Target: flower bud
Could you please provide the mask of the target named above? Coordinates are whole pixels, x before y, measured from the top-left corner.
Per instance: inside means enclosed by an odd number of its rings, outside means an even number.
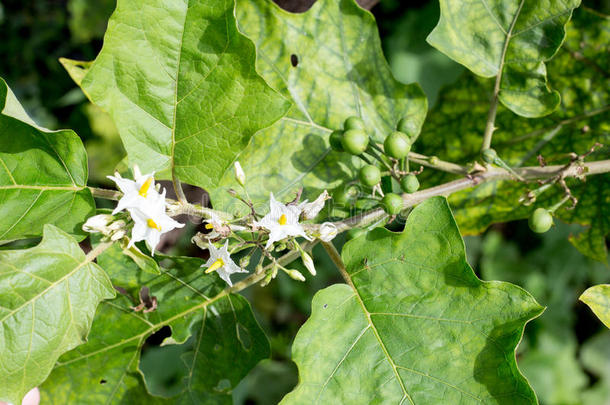
[[[330,199],[329,193],[325,189],[316,199],[316,200],[310,203],[304,204],[302,214],[304,219],[307,220],[314,219],[319,213],[323,209],[326,200]]]
[[[87,221],[83,224],[82,229],[87,232],[94,233],[104,233],[104,234],[108,232],[108,224],[115,218],[111,215],[105,214],[99,214],[101,215],[96,215],[87,219]]]
[[[316,271],[313,260],[312,259],[310,255],[308,254],[303,250],[301,252],[301,256],[303,263],[311,275],[315,276],[316,275]]]
[[[235,177],[237,181],[241,186],[245,186],[246,178],[245,174],[239,162],[240,161],[235,161],[234,164],[235,173]]]
[[[324,242],[329,242],[337,236],[338,232],[338,231],[335,225],[329,222],[324,222],[326,223],[321,224],[319,232],[320,232],[320,234],[319,239],[323,241]]]
[[[306,280],[302,273],[301,273],[297,270],[285,270],[286,273],[294,280],[303,282]]]
[[[252,256],[248,255],[243,257],[239,260],[239,264],[241,268],[245,268],[249,265],[251,257]]]
[[[111,241],[116,241],[124,237],[126,234],[125,230],[119,230],[115,232],[114,232],[111,237]]]

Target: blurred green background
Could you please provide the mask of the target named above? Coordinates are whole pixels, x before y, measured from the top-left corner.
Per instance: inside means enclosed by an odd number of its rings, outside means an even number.
[[[585,258],[566,239],[575,228],[560,224],[550,232],[541,236],[531,234],[524,220],[492,227],[482,236],[465,238],[470,263],[481,279],[510,281],[530,291],[547,310],[542,316],[529,324],[517,354],[520,367],[535,389],[543,405],[610,405],[610,333],[577,298],[587,286],[610,281],[608,264],[597,263]],[[31,0],[0,0],[0,76],[4,78],[37,124],[53,129],[73,128],[83,139],[89,155],[91,182],[98,185],[109,185],[105,179],[124,158],[124,151],[113,123],[105,113],[89,103],[58,62],[59,57],[92,61],[100,50],[107,20],[114,8],[115,0]],[[271,342],[272,359],[259,364],[237,388],[234,396],[236,404],[275,404],[297,383],[297,368],[290,360],[290,345],[299,328],[309,315],[311,299],[315,291],[342,280],[321,248],[314,251],[318,276],[303,283],[294,282],[281,273],[276,281],[264,289],[256,287],[245,292]],[[372,8],[378,22],[385,53],[396,77],[403,82],[420,82],[433,108],[441,87],[455,81],[465,70],[429,46],[424,40],[436,23],[439,11],[437,1],[415,1],[383,0]],[[179,389],[183,370],[180,359],[170,351],[155,350],[164,335],[163,331],[149,339],[140,365],[150,375],[148,385],[158,395],[170,396]],[[188,240],[193,224],[164,250],[174,254],[199,255]],[[605,13],[610,13],[610,0],[583,1],[583,4]],[[306,271],[298,262],[291,267]]]

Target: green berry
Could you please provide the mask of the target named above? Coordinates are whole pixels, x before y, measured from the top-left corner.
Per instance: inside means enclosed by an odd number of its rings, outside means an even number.
[[[386,212],[391,215],[396,215],[400,213],[402,209],[402,205],[403,203],[402,199],[399,195],[392,193],[387,193],[383,198],[381,202]]]
[[[339,152],[343,152],[344,150],[342,145],[343,131],[339,130],[334,130],[331,134],[329,138],[329,142],[332,149]]]
[[[332,199],[334,204],[340,207],[345,206],[352,205],[357,196],[359,192],[357,187],[352,185],[348,187],[340,186],[332,192]]]
[[[381,172],[376,166],[372,165],[365,165],[360,169],[359,174],[359,179],[365,186],[372,187],[377,184],[381,181]]]
[[[401,159],[407,156],[410,150],[411,144],[409,137],[403,133],[398,131],[395,131],[386,137],[384,144],[384,150],[387,155],[393,158],[397,159]]]
[[[547,209],[543,208],[537,208],[532,214],[528,220],[528,224],[531,230],[536,233],[545,233],[550,229],[553,224],[553,218],[551,214]]]
[[[404,177],[400,180],[401,188],[407,193],[412,193],[416,192],[419,188],[420,184],[415,174],[409,174],[408,175]]]
[[[364,130],[365,129],[365,125],[363,121],[360,117],[354,116],[350,116],[352,117],[347,118],[344,123],[344,128],[345,130],[356,129]]]
[[[418,129],[414,122],[412,120],[408,120],[406,117],[399,120],[397,127],[397,130],[407,135],[412,140],[416,139],[418,134]]]
[[[365,131],[358,129],[351,129],[346,131],[341,141],[344,149],[347,152],[354,155],[359,155],[363,153],[366,149],[369,142],[369,138]]]
[[[497,152],[493,149],[489,148],[484,150],[483,150],[481,154],[482,158],[485,163],[491,164],[495,163],[495,162],[498,157]]]

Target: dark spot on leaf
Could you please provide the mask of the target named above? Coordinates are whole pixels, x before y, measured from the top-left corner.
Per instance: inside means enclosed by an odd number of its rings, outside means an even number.
[[[324,304],[323,307],[323,308],[327,308],[328,306],[328,304]]]
[[[296,68],[299,62],[297,55],[293,54],[292,54],[290,58],[292,66]]]
[[[102,384],[102,385],[107,383],[107,380],[103,379],[101,379],[99,383]]]
[[[214,351],[218,352],[219,351],[222,349],[222,346],[218,344],[215,344],[214,349]]]
[[[222,392],[224,391],[228,391],[231,387],[231,384],[229,380],[227,379],[221,379],[218,383],[216,387],[214,387],[214,390]]]

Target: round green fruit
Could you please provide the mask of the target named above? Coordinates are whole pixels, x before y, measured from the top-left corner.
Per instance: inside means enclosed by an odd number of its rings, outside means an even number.
[[[344,128],[345,130],[356,129],[364,130],[365,129],[365,125],[363,120],[359,117],[355,116],[350,116],[352,117],[347,118],[344,123]]]
[[[383,198],[381,202],[386,212],[391,215],[396,215],[400,213],[402,209],[402,205],[403,203],[402,199],[399,195],[392,193],[387,193]]]
[[[343,152],[344,150],[342,145],[343,131],[339,130],[334,130],[331,134],[329,138],[329,142],[332,149],[339,152]]]
[[[400,180],[401,188],[407,193],[412,193],[416,192],[419,188],[420,184],[415,174],[409,174],[408,175],[404,177]]]
[[[333,204],[339,207],[351,206],[354,202],[359,192],[357,187],[352,185],[348,187],[340,186],[334,190],[333,190],[332,194],[332,198]]]
[[[341,142],[344,149],[347,152],[354,155],[359,155],[363,153],[366,149],[369,142],[369,138],[365,131],[358,129],[351,129],[346,131],[345,131]]]
[[[372,187],[379,183],[381,180],[381,174],[380,169],[373,165],[365,165],[360,169],[359,174],[359,179],[365,186]]]
[[[407,135],[399,131],[395,131],[386,137],[384,144],[384,150],[387,155],[393,158],[397,159],[401,159],[407,156],[410,150],[411,146],[411,141]]]
[[[407,135],[412,140],[413,140],[417,137],[418,133],[418,129],[414,122],[412,120],[408,120],[406,117],[401,119],[398,123],[397,128],[398,131],[403,133]]]
[[[532,214],[528,220],[528,224],[531,230],[536,233],[545,233],[550,229],[553,224],[553,218],[551,214],[547,209],[543,208],[537,208]]]

